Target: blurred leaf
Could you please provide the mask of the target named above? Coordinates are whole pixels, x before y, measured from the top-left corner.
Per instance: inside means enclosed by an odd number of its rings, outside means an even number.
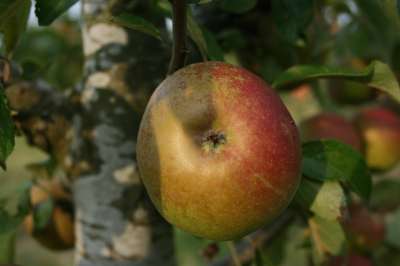
[[[323,183],[313,181],[303,177],[298,190],[297,191],[294,199],[296,203],[300,204],[304,209],[309,210],[320,217],[329,220],[336,220],[341,217],[341,211],[345,204],[345,197],[344,192],[342,188],[338,182],[327,181]]]
[[[178,265],[204,266],[204,262],[206,258],[203,255],[201,251],[205,248],[211,244],[216,243],[213,241],[196,237],[191,234],[185,232],[175,227],[174,230],[174,240],[176,244],[176,254]],[[229,251],[226,244],[222,242],[216,242],[218,249],[218,253],[213,257],[213,261],[217,261],[224,258],[229,255]]]
[[[211,2],[214,0],[187,0],[187,4],[206,4]]]
[[[216,61],[220,56],[219,46],[216,41],[213,37],[210,32],[206,32],[206,30],[201,28],[199,24],[196,22],[190,9],[189,8],[187,15],[187,26],[188,34],[195,43],[199,50],[204,60],[205,59],[209,58]],[[172,10],[171,5],[167,0],[162,0],[158,2],[158,6],[167,16],[172,17]]]
[[[207,47],[208,58],[213,61],[224,61],[224,57],[223,52],[217,41],[215,37],[211,32],[204,28],[202,28],[203,35],[206,41]]]
[[[159,29],[154,25],[150,22],[141,17],[132,15],[127,13],[123,13],[116,16],[115,16],[111,18],[111,22],[115,23],[134,30],[145,33],[158,39],[161,40],[161,35]]]
[[[0,32],[3,33],[7,53],[11,52],[15,46],[21,34],[25,31],[30,11],[31,4],[31,0],[0,0]]]
[[[387,93],[396,100],[400,102],[400,88],[395,76],[389,67],[389,66],[379,61],[374,61],[366,68],[359,71],[336,67],[305,65],[299,65],[290,68],[278,77],[273,83],[273,87],[277,89],[281,89],[289,87],[295,87],[300,84],[314,79],[323,78],[340,78],[347,79],[363,83],[369,86],[383,91]]]
[[[196,44],[203,58],[203,59],[207,59],[209,54],[207,42],[205,37],[201,28],[197,23],[194,18],[191,11],[189,10],[188,9],[187,20],[187,27],[188,33],[191,38]]]
[[[35,206],[35,208],[33,212],[34,226],[35,224],[35,230],[39,230],[39,231],[45,228],[49,223],[51,219],[53,211],[54,203],[53,205],[53,200],[50,198],[45,201]]]
[[[345,205],[345,197],[344,192],[342,188],[338,182],[327,181],[323,183],[316,197],[311,206],[310,210],[318,216],[327,220],[332,220],[337,221],[341,217],[341,213],[342,209]]]
[[[309,248],[305,246],[309,241],[309,237],[306,235],[305,228],[295,223],[288,226],[287,237],[284,241],[284,252],[281,256],[282,263],[276,264],[282,266],[309,266]]]
[[[45,80],[57,89],[69,88],[75,85],[81,80],[83,60],[82,49],[79,40],[75,42],[71,42],[71,34],[67,36],[64,33],[55,31],[54,27],[44,27],[40,28],[33,28],[26,32],[16,48],[13,55],[13,59],[23,67],[23,79],[32,80],[40,78]],[[75,33],[73,26],[69,25],[65,27],[70,27],[67,32]]]
[[[23,220],[28,213],[30,208],[30,194],[31,182],[29,181],[27,182],[22,182],[12,193],[9,197],[0,199],[0,234],[12,232],[16,230]],[[12,206],[15,205],[15,207]]]
[[[244,13],[249,11],[255,7],[257,3],[257,0],[221,0],[219,5],[221,9],[228,12],[240,14],[240,13]]]
[[[395,211],[395,212],[390,214],[386,216],[386,225],[385,238],[386,242],[398,248],[400,248],[400,208]]]
[[[303,208],[306,210],[308,210],[314,201],[322,185],[322,182],[306,179],[308,178],[302,178],[298,189],[296,193],[294,198],[294,202],[298,204]]]
[[[14,124],[11,117],[10,110],[9,110],[6,97],[4,93],[4,89],[0,84],[0,124],[1,122],[0,129],[0,165],[4,170],[6,167],[6,160],[13,150],[15,143],[15,133]]]
[[[313,16],[314,0],[299,0],[295,1],[287,0],[272,0],[272,17],[279,31],[288,42],[295,43],[298,38],[303,35],[305,30],[312,20]]]
[[[50,156],[49,159],[42,161],[28,164],[26,167],[31,173],[33,177],[34,176],[44,178],[48,178],[48,179],[52,178],[55,171],[57,167],[57,162],[54,156]]]
[[[273,266],[273,264],[267,259],[269,258],[264,258],[264,255],[263,257],[262,253],[258,247],[255,251],[255,255],[252,264],[252,266]]]
[[[77,0],[59,0],[55,1],[43,0],[36,0],[35,13],[38,19],[39,25],[41,26],[45,26],[49,25],[62,14],[66,11],[77,2],[79,1]]]
[[[396,180],[383,180],[374,185],[373,192],[371,195],[371,199],[370,203],[371,207],[376,208],[391,209],[400,205],[400,197],[397,196],[400,195],[400,182]]]
[[[12,263],[14,259],[15,249],[15,232],[8,232],[10,233],[0,234],[0,265],[5,266],[9,265],[12,266],[12,264],[4,264],[7,263]]]
[[[343,230],[340,224],[336,221],[330,221],[320,217],[315,216],[309,219],[309,224],[311,232],[312,238],[312,242],[316,250],[319,257],[322,257],[327,254],[335,255],[339,255],[346,241],[345,235]]]
[[[360,154],[347,145],[333,140],[325,140],[321,141],[314,141],[303,143],[303,154],[302,171],[305,176],[318,180],[325,181],[327,180],[344,182],[347,185],[356,193],[360,196],[366,199],[370,197],[372,186],[371,176],[364,159]]]
[[[397,7],[397,11],[400,16],[400,0],[398,0],[396,1]]]

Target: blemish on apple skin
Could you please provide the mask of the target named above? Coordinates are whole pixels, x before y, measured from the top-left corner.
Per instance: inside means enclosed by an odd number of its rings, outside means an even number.
[[[278,190],[277,186],[272,185],[267,179],[260,175],[255,175],[254,178],[261,181],[262,184],[267,188],[272,191],[280,197],[286,197],[285,193],[279,189]]]

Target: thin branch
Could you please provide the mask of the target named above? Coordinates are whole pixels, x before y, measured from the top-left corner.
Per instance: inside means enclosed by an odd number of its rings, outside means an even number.
[[[295,217],[295,212],[288,210],[274,221],[274,222],[264,229],[259,230],[248,237],[247,236],[245,240],[238,244],[236,250],[238,259],[242,265],[250,262],[254,257],[256,248],[261,247],[267,243],[271,241],[276,237],[293,221]],[[235,259],[230,256],[228,256],[210,265],[213,266],[234,266],[238,264]]]
[[[228,241],[227,244],[229,250],[234,264],[236,266],[242,266],[242,264],[240,260],[235,246],[233,241]]]
[[[170,63],[168,74],[172,74],[173,73],[184,66],[187,53],[186,40],[186,36],[187,28],[186,30],[187,19],[186,0],[174,0],[170,2],[172,2],[173,8],[173,46],[172,57]]]

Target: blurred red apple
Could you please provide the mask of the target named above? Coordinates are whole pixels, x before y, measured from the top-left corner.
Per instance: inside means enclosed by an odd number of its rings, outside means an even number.
[[[345,257],[335,257],[331,259],[328,265],[331,266],[371,266],[373,265],[370,259],[367,258],[356,254],[350,254],[349,256]]]
[[[385,225],[383,219],[377,214],[371,212],[363,205],[356,203],[349,205],[349,218],[343,222],[343,225],[347,234],[348,234],[350,240],[353,244],[359,248],[371,250],[377,247],[383,243],[385,236]]]
[[[300,178],[301,152],[298,130],[286,108],[277,94],[258,77],[244,69],[220,62],[207,62],[188,66],[178,71],[163,81],[153,94],[142,120],[138,136],[137,151],[138,164],[143,182],[153,202],[161,214],[171,223],[195,235],[214,240],[229,240],[238,238],[260,227],[275,218],[288,206],[298,186]]]
[[[303,122],[301,125],[301,130],[302,136],[304,140],[332,139],[338,140],[351,146],[355,149],[361,152],[362,150],[362,144],[361,137],[354,126],[342,116],[332,113],[320,113]]]
[[[400,117],[396,114],[387,109],[379,107],[374,108],[370,108],[362,110],[355,119],[355,123],[360,131],[365,143],[365,153],[368,166],[374,169],[381,170],[386,170],[394,166],[400,159]]]

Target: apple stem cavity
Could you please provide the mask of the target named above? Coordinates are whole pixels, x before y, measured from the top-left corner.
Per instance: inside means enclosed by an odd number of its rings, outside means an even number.
[[[207,152],[216,152],[220,150],[220,149],[227,141],[224,133],[217,131],[211,130],[207,132],[206,132],[201,141],[202,148]]]

